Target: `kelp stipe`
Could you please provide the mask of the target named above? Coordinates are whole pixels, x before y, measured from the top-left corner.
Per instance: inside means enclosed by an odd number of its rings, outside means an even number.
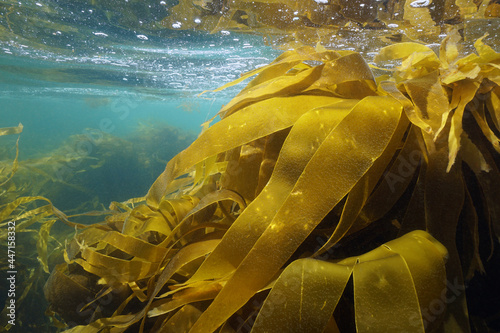
[[[478,40],[475,45],[478,52],[461,58],[457,49],[457,36],[452,34],[442,43],[439,55],[421,44],[403,43],[382,49],[376,60],[403,59],[400,66],[377,79],[359,54],[351,51],[336,52],[306,47],[286,52],[270,64],[248,74],[257,76],[220,112],[221,120],[204,131],[192,145],[172,159],[145,198],[111,206],[114,213],[102,224],[86,227],[70,241],[64,253],[66,263],[51,274],[66,274],[74,283],[78,275],[95,282],[85,288],[93,294],[79,313],[84,313],[67,332],[133,332],[233,332],[250,329],[254,332],[284,331],[337,332],[352,317],[357,331],[470,332],[463,281],[482,269],[486,256],[480,253],[479,239],[499,240],[499,206],[496,200],[500,186],[498,136],[500,55]],[[65,281],[51,277],[45,291],[51,296],[57,290],[54,281]],[[338,316],[338,307],[352,303],[349,316]]]

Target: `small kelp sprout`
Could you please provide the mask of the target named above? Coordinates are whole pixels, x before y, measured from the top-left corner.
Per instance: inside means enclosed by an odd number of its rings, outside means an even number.
[[[194,143],[170,161],[145,197],[111,205],[114,212],[104,223],[81,228],[67,246],[64,255],[65,262],[54,269],[44,289],[53,309],[72,327],[65,332],[243,332],[336,332],[340,331],[377,332],[470,332],[464,283],[482,270],[500,234],[499,176],[500,55],[478,39],[475,44],[477,53],[460,58],[457,46],[458,34],[450,34],[442,43],[438,55],[423,44],[401,43],[380,50],[376,62],[401,59],[399,67],[376,78],[359,53],[306,47],[284,53],[270,64],[246,74],[232,84],[257,75],[220,113],[221,120],[205,130]]]

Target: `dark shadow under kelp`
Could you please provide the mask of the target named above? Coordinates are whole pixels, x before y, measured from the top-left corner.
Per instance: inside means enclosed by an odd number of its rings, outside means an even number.
[[[47,259],[47,246],[39,246],[38,257],[45,270],[52,269],[44,291],[56,322],[62,318],[70,327],[66,332],[248,332],[373,332],[467,332],[498,328],[499,306],[479,313],[478,297],[487,284],[475,282],[486,272],[490,278],[498,273],[498,238],[500,234],[499,169],[500,55],[480,40],[475,42],[476,53],[461,57],[458,45],[459,35],[452,32],[443,42],[438,54],[420,43],[399,43],[380,50],[376,62],[400,60],[399,66],[375,78],[363,58],[356,52],[307,47],[285,52],[272,63],[243,75],[242,79],[257,75],[219,114],[222,119],[207,129],[186,149],[170,160],[145,197],[112,204],[104,221],[90,225],[77,224],[50,204],[28,215],[13,210],[26,204],[19,197],[0,212],[1,221],[16,217],[19,224],[35,216],[58,219],[77,230],[64,247],[64,262],[53,267]],[[38,243],[47,238],[52,221],[44,221],[38,235]]]

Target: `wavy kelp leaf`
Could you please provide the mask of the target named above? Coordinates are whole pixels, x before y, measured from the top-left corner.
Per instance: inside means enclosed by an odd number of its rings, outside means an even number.
[[[151,276],[157,272],[161,263],[164,259],[167,249],[144,242],[138,239],[112,231],[103,237],[104,238],[94,249],[85,244],[80,244],[80,249],[81,259],[75,259],[74,261],[81,265],[85,270],[98,276],[104,281],[111,284],[115,282],[126,283],[143,279]],[[117,258],[98,252],[96,252],[106,244],[103,243],[112,244],[117,241],[124,241],[129,243],[129,246],[117,244],[117,247],[127,252],[135,252],[141,250],[146,250],[129,260]]]
[[[199,203],[200,199],[196,197],[192,196],[187,196],[185,195],[177,199],[171,199],[165,200],[161,203],[159,208],[160,212],[165,215],[169,214],[178,222],[174,226],[180,221]]]
[[[311,60],[311,54],[316,55],[313,48],[305,46],[297,50],[293,50],[284,52],[269,64],[244,73],[239,78],[211,91],[216,92],[220,91],[235,85],[255,75],[259,74],[259,76],[253,79],[238,95],[242,95],[251,88],[265,82],[287,73],[291,69],[295,67],[305,60]],[[332,60],[337,57],[333,51],[326,51]],[[313,60],[319,60],[318,58]],[[202,94],[206,92],[205,90]]]
[[[436,327],[440,325],[439,317],[442,318],[445,314],[435,314],[434,322],[425,322],[431,319],[425,315],[435,303],[437,298],[442,296],[442,294],[446,288],[446,273],[445,264],[448,258],[448,252],[445,247],[429,234],[423,231],[416,230],[396,240],[401,240],[405,239],[405,241],[393,241],[389,242],[385,245],[389,250],[399,254],[404,261],[406,268],[410,273],[414,291],[416,292],[420,308],[421,315],[412,317],[404,316],[411,321],[410,325],[422,318],[425,329],[431,331]],[[384,274],[385,277],[390,274]]]
[[[400,91],[395,83],[390,81],[382,81],[379,86],[381,90],[387,93],[401,103],[408,118],[412,123],[419,127],[424,131],[431,134],[432,129],[429,124],[424,121],[416,111],[416,107],[415,106],[410,99],[409,99]]]
[[[182,306],[195,302],[206,300],[213,300],[222,288],[222,284],[214,282],[193,288],[187,288],[175,293],[173,297],[165,302],[166,301],[155,302],[151,305],[152,309],[148,313],[148,317],[155,317],[172,311]],[[161,304],[154,304],[159,303]]]
[[[216,239],[217,240],[209,240],[187,245],[181,249],[179,251],[165,267],[159,276],[150,293],[148,293],[148,302],[140,311],[134,314],[126,315],[115,315],[109,318],[102,318],[92,322],[88,325],[83,326],[82,324],[64,332],[69,333],[91,333],[98,332],[105,327],[126,328],[143,319],[155,297],[174,274],[185,265],[190,262],[204,256],[209,253],[210,253],[220,240]],[[140,332],[143,332],[143,327],[141,327]]]
[[[444,287],[445,274],[444,263],[447,252],[445,248],[428,234],[422,231],[414,231],[360,256],[348,258],[335,263],[309,259],[302,259],[295,261],[286,268],[277,280],[262,307],[251,332],[323,332],[352,274],[354,282],[354,296],[356,311],[356,326],[359,331],[373,330],[379,332],[395,331],[424,332],[424,324],[421,320],[421,311],[426,310],[433,301],[440,296]],[[379,302],[385,302],[382,307]]]
[[[18,137],[18,138],[16,141],[16,153],[13,163],[12,161],[12,165],[10,173],[1,183],[0,181],[0,186],[3,186],[9,182],[12,178],[18,169],[19,165],[18,161],[19,151],[19,141],[20,137]],[[0,175],[3,178],[2,172],[3,174],[3,169],[0,170]]]
[[[125,328],[129,326],[130,322],[136,319],[134,315],[128,314],[130,315],[116,315],[112,317],[112,320],[107,318],[102,318],[95,321],[87,325],[80,325],[64,331],[64,333],[95,333],[102,332],[102,327],[113,326],[118,327],[118,329],[114,329],[114,332],[124,332]]]
[[[479,108],[471,108],[471,112],[485,137],[489,140],[495,150],[499,153],[500,153],[500,139],[497,135],[490,127],[486,119],[486,115],[484,110]]]
[[[452,65],[445,73],[441,75],[441,82],[445,84],[449,84],[466,79],[476,79],[478,75],[479,75],[481,71],[481,67],[476,64],[475,62],[471,61],[466,61],[465,62],[466,58],[462,58]],[[476,55],[472,55],[470,58],[476,61],[479,59]]]
[[[211,176],[219,173],[227,168],[227,164],[224,162],[217,162],[217,155],[214,155],[198,163],[194,167],[194,171],[192,171],[188,177],[193,178],[191,187],[190,187],[185,191],[189,194],[194,194],[200,190],[204,186],[210,183],[212,179]]]
[[[479,83],[467,81],[464,80],[454,89],[452,99],[452,108],[454,105],[454,100],[459,99],[458,105],[456,107],[451,120],[451,126],[448,139],[449,159],[448,165],[446,170],[449,172],[456,159],[461,143],[461,139],[463,131],[462,124],[463,117],[466,105],[473,100],[479,87]]]
[[[151,210],[148,206],[144,205],[139,205],[133,209],[133,210],[125,220],[122,228],[121,232],[125,234],[137,237],[149,231],[155,231],[160,233],[164,235],[168,235],[171,231],[171,229],[165,218],[163,214],[156,210]]]
[[[409,117],[412,122],[430,133],[434,133],[434,141],[447,126],[447,121],[451,116],[451,127],[448,136],[450,150],[448,171],[452,166],[460,149],[460,140],[462,133],[462,123],[465,107],[474,98],[482,80],[481,74],[488,76],[490,66],[489,61],[498,61],[500,55],[482,43],[481,39],[476,42],[476,48],[480,55],[471,54],[463,58],[456,58],[456,46],[457,38],[456,34],[443,41],[440,50],[441,55],[438,62],[434,54],[430,54],[420,46],[412,45],[407,48],[394,46],[390,46],[381,50],[378,60],[387,60],[407,56],[405,62],[396,70],[396,77],[405,78],[404,84],[405,90],[410,96],[412,104],[415,103],[422,112]],[[471,107],[471,111],[484,134],[490,141],[496,150],[500,151],[499,139],[489,127],[482,108]],[[394,87],[386,85],[382,88],[388,87],[387,92],[394,96],[398,94]],[[449,96],[443,91],[447,88],[453,91],[451,98],[450,105],[446,106]],[[408,52],[412,49],[421,49],[419,53],[414,53],[410,56]],[[429,60],[415,62],[417,58]],[[428,147],[432,146],[431,141],[427,140]],[[412,68],[403,65],[406,61]],[[476,100],[475,105],[481,105],[480,101]],[[436,69],[440,69],[439,78],[437,74]],[[400,95],[399,100],[405,99]],[[418,71],[412,67],[419,67]],[[430,114],[433,118],[428,120]],[[429,124],[428,128],[423,124]],[[440,121],[440,126],[436,125]]]
[[[160,204],[158,209],[152,209],[145,205],[136,206],[127,216],[123,224],[121,232],[129,235],[138,236],[146,234],[148,232],[157,232],[165,236],[170,235],[172,231],[192,208],[198,203],[199,198],[191,196],[185,195],[180,198],[174,199],[163,200]]]
[[[441,126],[443,115],[446,115],[450,111],[448,97],[445,90],[441,85],[438,71],[434,71],[426,75],[403,82],[406,91],[414,105],[417,117],[427,124],[435,138]]]
[[[264,156],[264,151],[267,140],[275,137],[275,134],[259,139],[226,152],[224,157],[227,162],[227,168],[225,174],[221,175],[220,186],[225,189],[229,189],[238,193],[243,197],[246,202],[252,201],[255,197],[257,185],[258,185],[260,168],[262,164]]]
[[[328,62],[337,59],[340,55],[339,51],[334,51],[323,49],[319,50],[308,46],[303,46],[291,51],[285,52],[269,65],[262,68],[262,72],[260,68],[253,70],[261,72],[258,77],[255,78],[240,92],[243,93],[258,85],[271,79],[279,75],[284,75],[287,73],[291,73],[295,70],[300,71],[311,67],[303,62],[307,60],[323,62]],[[278,69],[272,67],[276,67],[276,65],[280,65]],[[300,61],[299,64],[295,62]]]
[[[202,311],[193,306],[188,304],[184,306],[178,311],[162,325],[161,330],[164,331],[174,333],[183,333],[188,332],[194,323],[199,317],[201,315]]]
[[[38,234],[38,238],[36,246],[38,254],[38,258],[37,258],[42,265],[43,270],[47,273],[49,273],[48,262],[48,254],[47,247],[49,239],[50,230],[56,220],[52,218],[52,220],[47,221],[41,226]]]
[[[474,143],[469,139],[467,135],[462,136],[462,148],[461,146],[462,160],[475,172],[473,173],[479,174],[483,171],[487,173],[492,171],[492,167],[486,160],[484,156]]]
[[[373,259],[361,262],[355,266],[353,271],[356,326],[358,332],[364,332],[370,330],[377,332],[401,331],[408,332],[424,332],[424,326],[421,320],[421,315],[418,302],[411,275],[406,266],[403,258],[397,254],[385,257],[383,263]],[[399,286],[412,286],[409,288],[403,288]]]
[[[428,54],[433,51],[429,47],[422,44],[406,42],[402,43],[399,43],[392,45],[386,47],[380,50],[375,57],[374,61],[378,62],[399,59],[405,59],[415,53],[423,53]]]
[[[459,56],[459,52],[457,43],[461,40],[461,37],[457,30],[454,29],[449,32],[447,37],[443,41],[440,46],[439,53],[439,58],[443,67],[448,68],[450,64],[454,63]]]
[[[65,248],[64,253],[65,261],[69,264],[75,257],[79,253],[82,243],[89,245],[93,245],[97,243],[106,236],[109,230],[104,230],[94,227],[90,227],[79,232],[75,234],[72,240],[68,242],[67,246]]]
[[[192,332],[200,332],[213,331],[248,300],[255,292],[267,284],[273,276],[328,212],[347,194],[385,149],[400,119],[402,108],[398,102],[390,97],[367,97],[358,103],[353,109],[330,133],[310,160],[290,194],[282,205],[271,223],[210,306],[202,315],[192,328]],[[282,244],[277,250],[275,243]]]
[[[329,88],[333,91],[332,87],[341,83],[347,82],[368,80],[374,82],[374,77],[367,63],[359,53],[352,52],[348,53],[340,53],[340,57],[330,61],[327,61],[322,71],[322,76],[312,85],[310,89],[315,89],[324,87]]]
[[[21,133],[23,129],[23,126],[20,122],[19,125],[14,127],[8,127],[0,128],[0,136],[7,135],[17,134]]]
[[[341,265],[312,259],[300,259],[287,266],[274,285],[263,305],[252,329],[251,333],[268,332],[323,332],[344,290],[351,275],[353,267],[345,265]]]
[[[82,259],[75,259],[74,261],[84,268],[87,271],[98,276],[108,284],[112,285],[117,282],[120,283],[125,283],[143,279],[152,276],[159,268],[159,263],[153,263],[146,261],[137,259],[127,260],[112,257],[98,252],[86,246],[81,251]]]
[[[26,212],[16,218],[21,218],[34,217],[38,219],[41,218],[36,216],[40,213],[41,210],[45,211],[49,211],[56,216],[63,222],[73,228],[83,229],[88,227],[87,225],[71,222],[68,220],[67,216],[55,207],[50,200],[44,197],[40,196],[30,196],[26,197],[21,197],[7,204],[0,213],[0,221],[5,221],[12,213],[18,207],[23,204],[29,203],[33,201],[40,200],[45,201],[49,203],[49,205],[42,207],[36,208],[27,212]],[[98,226],[94,226],[98,228],[109,229],[107,227],[96,225]],[[8,222],[4,222],[5,225]]]
[[[246,93],[234,99],[219,112],[223,114],[229,114],[238,109],[238,113],[251,111],[252,119],[265,119],[264,115],[260,118],[259,114],[270,109],[275,110],[272,125],[283,122],[283,106],[288,106],[277,99],[277,97],[297,94],[309,87],[316,82],[318,86],[327,88],[345,82],[369,80],[373,81],[373,75],[366,64],[360,56],[353,52],[339,52],[340,58],[334,53],[330,52],[315,54],[310,49],[301,52],[313,54],[309,58],[319,58],[325,64],[299,71],[293,75],[286,75],[277,77],[259,84],[246,91]],[[246,126],[245,130],[251,131],[254,140],[290,126],[283,126],[271,132],[263,133],[266,129],[260,124],[253,122],[258,127],[253,127],[251,121],[241,114],[239,118],[233,119],[228,128],[226,122],[219,122],[203,133],[190,148],[205,152],[212,139],[207,133],[217,133],[217,141],[222,142],[226,141],[220,138],[220,133],[233,134],[232,131],[239,131],[241,136],[247,133],[241,131],[240,127]],[[171,181],[186,171],[187,165],[191,166],[195,165],[204,159],[198,161],[186,160],[186,166],[177,167],[178,170],[168,170],[176,168],[173,164],[180,161],[170,161],[164,173],[159,177],[148,193],[147,200],[149,206],[156,207],[159,201],[164,194],[165,189]],[[205,158],[241,145],[253,140],[246,140],[238,143],[233,140],[235,135],[231,135],[231,146],[225,146],[225,149],[213,153],[205,153]],[[317,96],[310,100],[308,104],[311,108],[319,106],[323,97]],[[297,101],[298,103],[288,109],[287,115],[295,113],[296,109],[301,110],[300,106],[303,101]],[[193,157],[197,156],[187,151],[177,155],[176,159],[189,156]],[[298,95],[290,98],[302,98],[308,97]],[[354,65],[360,68],[355,70],[350,69]],[[322,76],[323,67],[327,68],[326,72]],[[263,99],[263,104],[254,104]],[[196,147],[198,143],[202,143],[203,147]],[[254,103],[245,108],[248,103]],[[286,102],[293,102],[291,99]],[[258,76],[255,80],[259,80]]]
[[[301,116],[294,125],[283,145],[273,173],[269,181],[260,194],[242,213],[232,225],[219,245],[211,254],[191,279],[190,282],[206,279],[220,278],[232,272],[241,262],[260,236],[269,225],[276,213],[292,190],[305,167],[320,145],[328,135],[356,105],[358,101],[347,101],[310,111]],[[236,244],[232,239],[241,239]],[[320,129],[312,132],[310,128]]]
[[[432,302],[440,297],[445,287],[445,278],[444,259],[448,253],[445,248],[428,234],[422,231],[415,231],[388,243],[372,251],[357,258],[353,271],[356,326],[358,331],[373,330],[377,332],[395,331],[424,332],[425,325],[422,318],[421,312],[426,311]],[[349,262],[353,260],[346,259],[339,263]],[[425,267],[427,271],[418,271]]]
[[[397,70],[394,75],[397,81],[409,80],[421,77],[426,75],[434,71],[439,69],[441,65],[439,59],[435,53],[429,49],[429,52],[416,52],[412,54],[408,57],[403,60],[401,66],[397,68]]]
[[[294,73],[290,71],[285,75],[280,76],[265,81],[261,78],[263,73],[256,78],[239,94],[229,103],[221,109],[220,113],[226,116],[230,115],[236,110],[247,104],[273,96],[275,97],[292,95],[304,91],[319,89],[334,91],[336,85],[346,82],[357,82],[365,80],[374,81],[373,75],[370,70],[369,67],[360,54],[354,52],[340,51],[335,53],[328,51],[318,54],[314,52],[314,49],[301,48],[297,53],[304,53],[302,60],[309,60],[322,61],[325,65],[312,67],[302,64],[305,68]],[[329,95],[328,91],[324,95]]]
[[[282,148],[284,143],[290,132],[291,131],[285,130],[268,137],[267,137],[264,149],[264,153],[262,162],[259,168],[259,171],[257,187],[255,191],[255,196],[259,195],[269,181],[274,170]]]
[[[279,76],[264,82],[248,90],[245,94],[238,96],[233,99],[218,112],[226,117],[237,110],[252,103],[272,97],[285,96],[289,96],[297,94],[304,90],[320,78],[322,70],[322,66],[314,66],[298,72],[294,75],[285,75]]]
[[[421,153],[417,138],[417,130],[416,126],[412,125],[403,146],[396,159],[368,199],[362,210],[358,218],[364,221],[366,225],[383,217],[393,206],[407,188],[419,166],[422,153]]]
[[[185,215],[183,219],[179,222],[168,236],[162,241],[161,245],[162,247],[167,246],[179,239],[203,221],[209,220],[209,218],[200,218],[194,219],[193,216],[209,206],[222,201],[231,201],[239,205],[241,210],[245,208],[246,204],[241,196],[237,193],[233,191],[223,189],[215,192],[212,192],[203,197],[195,207]]]
[[[483,39],[487,37],[488,35],[489,34],[485,34],[484,36],[476,40],[475,44],[474,42],[474,47],[475,47],[480,57],[480,61],[484,63],[494,62],[498,62],[500,59],[500,54],[496,52],[489,46],[483,43]]]
[[[490,95],[487,101],[487,106],[493,122],[497,130],[500,131],[500,86],[497,86],[492,90]]]
[[[110,231],[100,240],[102,243],[106,243],[122,251],[135,257],[143,259],[153,263],[162,261],[166,254],[166,249],[161,247],[156,246],[150,243],[137,238],[114,231]]]
[[[425,189],[424,204],[426,229],[439,241],[447,248],[449,255],[447,270],[447,279],[452,282],[454,286],[460,290],[464,290],[465,286],[463,280],[460,260],[456,244],[456,231],[465,196],[463,179],[458,167],[453,167],[448,173],[447,170],[449,152],[445,149],[440,150],[429,154],[429,161],[425,176]],[[454,300],[448,303],[448,308],[449,316],[445,322],[445,326],[455,331],[460,330],[464,330],[469,331],[467,320],[467,309],[465,297],[465,293],[454,293],[448,288],[447,293],[448,299]]]
[[[157,207],[169,183],[184,173],[192,166],[202,161],[206,158],[218,154],[286,128],[291,127],[302,114],[314,108],[331,104],[342,101],[342,99],[332,97],[297,95],[299,96],[271,98],[251,105],[240,110],[229,119],[224,119],[214,125],[204,132],[200,136],[192,145],[172,159],[167,165],[165,170],[158,178],[149,190],[147,197],[147,203],[152,207]],[[272,122],[268,120],[269,110],[273,110]]]
[[[405,115],[403,114],[393,136],[382,154],[371,167],[356,184],[349,193],[345,202],[340,219],[334,231],[326,242],[313,256],[318,256],[326,251],[334,245],[349,232],[351,228],[357,230],[367,225],[357,218],[372,192],[382,176],[387,166],[388,166],[401,142],[405,133],[408,128],[409,122]]]
[[[112,201],[109,205],[109,209],[112,211],[116,211],[117,212],[121,211],[125,212],[129,212],[134,208],[130,206],[127,204],[129,203]],[[140,201],[144,201],[144,199]],[[130,203],[132,203],[131,201]]]

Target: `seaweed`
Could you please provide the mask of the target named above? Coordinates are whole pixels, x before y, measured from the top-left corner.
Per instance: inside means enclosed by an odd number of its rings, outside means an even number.
[[[193,135],[163,123],[146,124],[136,130],[130,141],[90,129],[83,134],[71,136],[61,147],[52,151],[41,151],[35,156],[22,160],[19,156],[21,135],[15,141],[14,149],[7,149],[7,144],[1,147],[5,151],[0,162],[0,211],[2,250],[5,254],[0,262],[5,271],[12,271],[11,262],[15,262],[15,268],[23,274],[17,274],[16,285],[18,292],[16,296],[16,304],[19,310],[16,317],[16,326],[10,329],[54,331],[66,325],[43,314],[47,306],[43,290],[48,274],[55,266],[64,262],[63,255],[65,240],[72,237],[76,229],[83,229],[94,222],[98,222],[112,213],[102,204],[119,197],[115,191],[122,191],[121,201],[131,196],[145,193],[148,185],[164,166],[164,160],[171,158],[176,150],[186,146],[195,139]],[[14,127],[0,129],[1,136],[20,134],[24,127],[20,124]],[[143,174],[127,180],[129,167],[143,170]],[[8,310],[5,305],[1,326],[9,328],[6,314]],[[2,284],[2,295],[7,296],[8,284]],[[85,273],[79,275],[77,282],[87,278]],[[7,304],[8,298],[1,298],[1,302]],[[66,290],[58,294],[65,298]],[[13,226],[15,223],[15,238],[12,234]],[[15,244],[14,252],[12,247],[8,248],[8,244]],[[161,144],[153,140],[153,135],[156,140],[162,140]],[[64,221],[66,226],[55,221]]]
[[[64,248],[64,262],[54,268],[44,290],[53,310],[70,326],[65,332],[240,332],[245,331],[336,332],[347,327],[358,331],[471,332],[466,297],[466,282],[483,272],[499,243],[499,138],[500,55],[480,40],[475,41],[476,54],[460,55],[458,34],[451,32],[436,55],[429,47],[415,43],[402,43],[383,48],[375,59],[385,74],[376,77],[361,55],[352,51],[333,51],[305,46],[285,53],[270,64],[242,76],[242,80],[257,75],[219,114],[221,120],[206,128],[190,146],[170,160],[145,197],[112,203],[105,221],[90,225],[75,224],[50,204],[52,214],[78,230]],[[395,69],[384,70],[382,62],[401,60]],[[488,319],[476,315],[471,322],[494,326]],[[64,290],[72,290],[67,300]]]

